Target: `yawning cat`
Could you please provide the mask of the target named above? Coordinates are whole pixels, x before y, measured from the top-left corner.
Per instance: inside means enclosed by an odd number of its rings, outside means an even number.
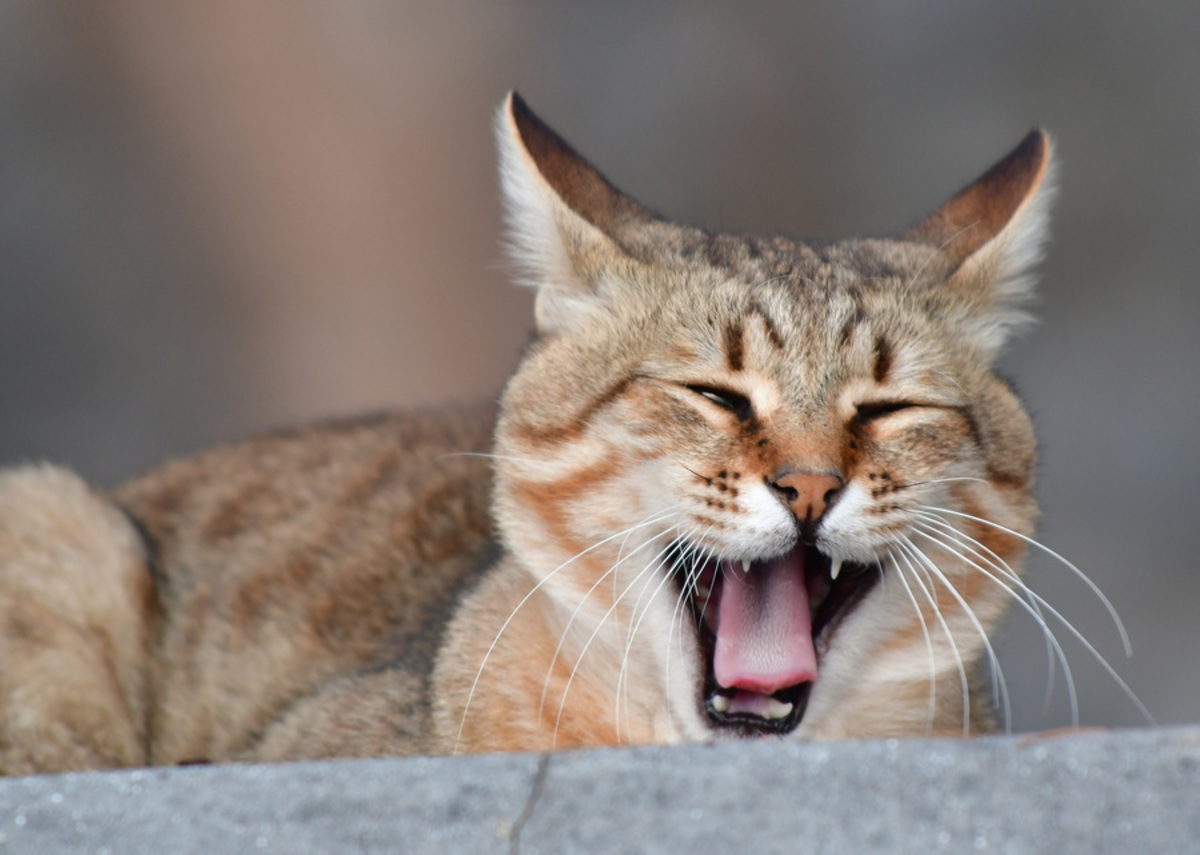
[[[391,415],[321,424],[252,439],[167,464],[106,494],[47,464],[0,473],[0,771],[8,774],[93,767],[209,761],[437,753],[749,738],[822,739],[987,731],[994,719],[987,636],[1022,586],[1018,576],[1034,520],[1035,438],[1025,409],[991,365],[1022,314],[1046,225],[1051,151],[1045,134],[1033,131],[1011,153],[924,221],[896,237],[821,244],[709,233],[667,221],[618,190],[511,94],[496,123],[513,256],[523,283],[536,288],[536,335],[494,414],[489,410]]]

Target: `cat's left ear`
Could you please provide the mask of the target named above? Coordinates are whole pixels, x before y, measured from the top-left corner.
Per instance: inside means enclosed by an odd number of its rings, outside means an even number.
[[[496,131],[500,157],[500,175],[508,222],[511,253],[524,283],[537,288],[536,319],[539,332],[557,332],[600,306],[606,281],[612,281],[614,268],[629,257],[621,245],[621,235],[659,218],[639,203],[617,190],[607,179],[529,109],[522,98],[514,92],[508,95],[497,116]]]
[[[949,272],[943,287],[954,293],[970,310],[968,333],[989,358],[998,353],[1013,329],[1030,320],[1021,307],[1033,293],[1033,268],[1040,259],[1042,248],[1048,234],[1048,216],[1054,188],[1051,139],[1040,128],[1029,133],[1014,150],[904,236],[909,240],[930,245],[938,250],[939,268]]]

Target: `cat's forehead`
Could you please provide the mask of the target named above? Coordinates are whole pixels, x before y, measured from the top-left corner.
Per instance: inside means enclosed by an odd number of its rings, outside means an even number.
[[[777,387],[819,398],[859,378],[875,384],[907,384],[935,369],[944,368],[958,349],[957,337],[947,332],[936,290],[929,287],[931,278],[942,277],[930,252],[891,241],[853,241],[821,247],[778,242],[752,259],[745,239],[740,243],[724,243],[723,263],[715,265],[709,257],[680,270],[674,288],[650,290],[655,333],[645,339],[652,362],[711,373],[711,380],[757,377]]]
[[[645,236],[654,240],[644,247],[664,261],[675,262],[691,268],[706,268],[721,275],[751,285],[777,280],[798,279],[816,285],[828,287],[861,281],[896,280],[908,281],[930,269],[937,256],[936,249],[924,244],[892,239],[858,239],[827,243],[802,242],[781,236],[767,237],[706,233],[695,230],[678,230],[669,241],[659,234]]]
[[[877,321],[894,324],[928,310],[929,281],[942,275],[934,252],[927,247],[891,240],[857,240],[825,245],[804,244],[783,238],[762,239],[750,237],[713,236],[700,242],[705,252],[677,255],[688,262],[672,297],[680,310],[694,321],[703,314],[701,328],[712,327],[714,315],[758,315],[767,327],[784,325],[792,332],[828,328],[831,323]]]

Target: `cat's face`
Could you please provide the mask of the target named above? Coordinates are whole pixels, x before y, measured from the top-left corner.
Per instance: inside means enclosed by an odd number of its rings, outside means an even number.
[[[505,114],[508,188],[521,257],[539,288],[539,335],[506,393],[497,439],[497,516],[509,547],[562,608],[565,656],[616,673],[615,694],[634,668],[661,686],[671,730],[688,740],[773,733],[812,737],[919,733],[981,720],[974,673],[990,630],[1007,606],[1021,552],[1019,534],[1030,534],[1036,510],[1030,495],[1035,455],[1032,427],[1018,400],[989,366],[1014,313],[1005,301],[1031,251],[1011,229],[1046,172],[1044,140],[1006,175],[1008,212],[971,212],[991,232],[950,254],[936,240],[852,241],[816,249],[784,240],[717,238],[660,221],[614,190],[516,102]],[[991,208],[1004,205],[1003,193],[989,194]]]

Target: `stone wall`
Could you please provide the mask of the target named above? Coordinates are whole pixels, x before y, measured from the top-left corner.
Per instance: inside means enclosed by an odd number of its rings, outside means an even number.
[[[1162,729],[993,738],[969,741],[925,740],[800,745],[769,743],[700,747],[629,749],[457,758],[424,758],[126,771],[17,779],[0,782],[0,851],[15,853],[106,853],[110,855],[170,855],[174,853],[286,853],[290,855],[353,853],[563,855],[567,853],[828,853],[996,853],[1064,855],[1179,855],[1200,849],[1200,729]]]

